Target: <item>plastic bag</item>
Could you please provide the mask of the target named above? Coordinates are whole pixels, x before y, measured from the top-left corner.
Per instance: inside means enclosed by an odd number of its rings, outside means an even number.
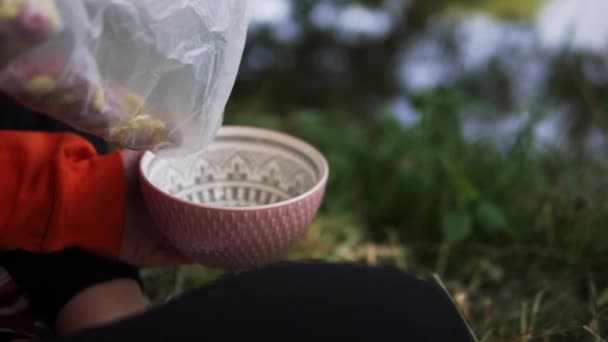
[[[183,155],[201,150],[214,137],[222,122],[224,109],[233,87],[241,60],[247,31],[247,0],[0,0],[0,90],[9,94],[26,106],[45,113],[77,129],[97,135],[126,148],[154,151],[165,156]]]

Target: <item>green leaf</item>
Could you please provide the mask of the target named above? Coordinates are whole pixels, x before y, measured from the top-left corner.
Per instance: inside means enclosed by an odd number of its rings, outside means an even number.
[[[608,288],[606,288],[601,294],[598,299],[598,303],[596,304],[600,307],[603,307],[607,305],[608,305]]]
[[[451,242],[456,242],[463,241],[471,235],[473,228],[472,220],[468,214],[464,212],[449,212],[444,215],[442,219],[441,228],[446,239]]]
[[[445,170],[449,176],[450,181],[458,192],[458,195],[463,199],[465,203],[477,201],[480,196],[479,192],[473,183],[468,177],[462,164],[446,156],[439,158]]]
[[[491,202],[483,201],[478,205],[477,210],[477,218],[481,226],[486,232],[491,233],[500,232],[505,231],[508,226],[508,221],[500,207]]]

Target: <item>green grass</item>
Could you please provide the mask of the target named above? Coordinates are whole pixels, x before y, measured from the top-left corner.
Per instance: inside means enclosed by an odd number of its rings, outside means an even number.
[[[515,144],[505,151],[499,151],[486,142],[470,142],[460,133],[459,109],[471,101],[455,91],[415,96],[414,103],[424,118],[416,128],[404,129],[386,115],[372,119],[333,111],[298,111],[284,115],[266,113],[253,107],[242,110],[235,106],[226,122],[280,129],[301,137],[317,146],[329,159],[332,171],[327,197],[319,215],[307,234],[285,258],[352,262],[373,265],[392,265],[434,281],[434,274],[442,280],[481,341],[602,341],[598,336],[608,337],[608,228],[608,192],[604,191],[607,167],[604,163],[588,156],[552,148],[534,150],[530,126],[519,132]],[[146,270],[145,277],[150,286],[150,294],[157,302],[213,280],[223,273],[198,267],[188,267],[178,271]]]
[[[512,19],[533,18],[544,3],[542,0],[494,0],[490,1],[484,0],[470,0],[466,1],[453,1],[447,4],[445,11],[449,14],[457,14],[463,12],[469,12],[473,11],[487,13],[502,18]]]

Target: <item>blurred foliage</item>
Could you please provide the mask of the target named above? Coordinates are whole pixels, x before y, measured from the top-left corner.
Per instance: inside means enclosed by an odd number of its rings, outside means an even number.
[[[388,113],[375,119],[361,119],[342,114],[307,110],[294,112],[285,118],[268,114],[247,112],[239,116],[229,116],[228,122],[268,127],[293,133],[313,143],[328,156],[332,171],[327,200],[323,209],[326,214],[337,215],[351,212],[364,228],[367,235],[378,241],[385,240],[389,229],[397,229],[405,241],[437,241],[445,237],[455,241],[470,239],[494,243],[521,242],[539,242],[548,247],[565,249],[577,255],[598,256],[608,254],[608,244],[596,243],[608,237],[608,232],[594,227],[608,219],[608,196],[601,185],[606,183],[606,164],[589,159],[582,166],[579,156],[560,152],[551,148],[535,152],[532,132],[528,126],[519,132],[514,144],[502,152],[488,142],[468,140],[461,132],[458,111],[468,101],[458,90],[441,90],[415,96],[414,103],[423,116],[420,125],[406,129]]]
[[[251,32],[239,78],[234,90],[232,100],[243,107],[254,107],[286,115],[295,108],[337,108],[354,116],[368,117],[373,114],[391,98],[405,94],[398,69],[403,62],[404,54],[417,48],[416,40],[438,41],[446,60],[460,76],[446,85],[472,93],[486,105],[481,111],[489,115],[505,115],[524,110],[532,106],[554,111],[558,108],[567,115],[568,131],[575,142],[582,142],[595,126],[605,128],[608,115],[608,101],[604,79],[608,69],[605,56],[590,53],[584,54],[566,49],[550,53],[538,48],[531,51],[522,51],[516,46],[506,46],[483,67],[464,71],[457,58],[457,51],[461,38],[455,28],[459,21],[444,20],[440,13],[480,11],[492,14],[499,18],[530,18],[544,1],[540,0],[441,0],[419,1],[347,1],[301,0],[292,2],[293,10],[292,20],[297,33],[291,40],[277,39],[277,33],[286,29],[263,24]],[[393,24],[385,36],[373,37],[360,33],[346,37],[334,29],[317,27],[310,14],[316,6],[325,3],[341,7],[354,3],[369,9],[380,9],[389,15]],[[547,80],[541,84],[539,94],[522,102],[512,90],[518,86],[515,71],[509,63],[525,63],[535,59],[540,60],[547,68]],[[531,23],[524,19],[517,28],[532,31]]]
[[[445,11],[451,14],[455,12],[458,13],[463,11],[468,12],[473,10],[491,14],[500,18],[513,19],[529,18],[536,14],[544,2],[543,0],[494,0],[490,1],[486,0],[472,0],[464,1],[444,1]]]

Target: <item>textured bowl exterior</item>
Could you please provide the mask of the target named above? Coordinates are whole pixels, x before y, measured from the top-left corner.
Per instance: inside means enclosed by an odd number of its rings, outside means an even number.
[[[269,261],[284,252],[300,238],[314,218],[323,198],[325,187],[321,188],[305,198],[288,204],[265,209],[247,210],[238,210],[207,208],[189,205],[162,194],[149,186],[144,185],[143,189],[147,204],[161,232],[176,249],[181,251],[189,257],[206,266],[225,269],[238,269],[252,267]]]
[[[277,203],[264,203],[254,206],[231,207],[227,206],[216,206],[191,201],[178,194],[184,187],[184,182],[173,186],[176,190],[163,189],[152,181],[143,160],[141,183],[146,204],[161,234],[178,250],[195,261],[209,267],[233,270],[253,267],[270,261],[279,256],[294,244],[305,232],[314,218],[322,202],[325,192],[328,174],[327,163],[320,153],[311,150],[304,146],[306,154],[315,154],[320,173],[314,183],[309,184],[310,189],[294,194],[289,200],[277,199]],[[269,136],[292,149],[301,145],[291,137],[272,134],[265,130],[241,128],[233,133]],[[202,199],[202,193],[210,188],[234,183],[221,179],[216,172],[208,183],[202,184],[192,181],[190,189],[199,189],[199,196],[194,196]],[[283,177],[281,182],[274,182],[265,175],[266,184],[283,184],[283,189],[293,189],[293,185]],[[210,169],[207,159],[203,169]],[[201,175],[188,177],[200,179]],[[248,176],[257,179],[259,185],[260,177]],[[250,143],[247,148],[252,151],[252,147]],[[150,156],[143,158],[149,162]],[[202,169],[197,166],[195,170]]]

